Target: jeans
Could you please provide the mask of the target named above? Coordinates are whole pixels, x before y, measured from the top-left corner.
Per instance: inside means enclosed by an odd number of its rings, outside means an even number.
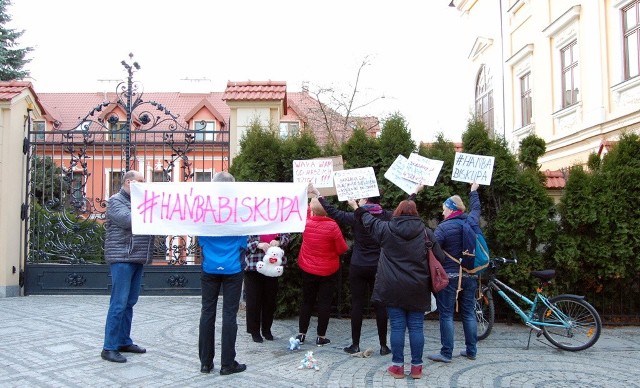
[[[377,267],[363,266],[352,265],[349,270],[349,281],[351,289],[351,322],[352,344],[359,346],[360,341],[363,316],[363,312],[367,299],[368,291],[372,290],[374,285]],[[385,307],[381,303],[373,302],[373,307],[375,311],[376,317],[377,330],[379,338],[379,342],[381,346],[387,344],[387,312]]]
[[[278,277],[272,277],[266,276],[256,271],[246,271],[244,274],[244,285],[246,293],[246,324],[247,332],[251,334],[259,334],[261,330],[263,334],[271,334],[271,328],[273,323],[278,289]]]
[[[390,323],[390,342],[392,354],[392,363],[395,365],[404,365],[404,353],[405,333],[408,328],[411,354],[411,365],[417,366],[423,364],[424,336],[423,329],[424,315],[424,311],[410,311],[396,307],[387,307],[387,311]]]
[[[452,358],[454,343],[454,324],[453,320],[456,298],[456,291],[458,287],[458,277],[451,278],[448,286],[436,294],[437,306],[439,314],[441,341],[441,355],[448,359]],[[475,357],[477,352],[477,323],[475,315],[475,296],[479,280],[475,277],[462,277],[462,285],[463,290],[459,292],[459,306],[465,339],[466,351],[468,357]]]
[[[111,282],[112,284],[110,302],[106,320],[103,350],[116,350],[120,347],[131,345],[133,342],[130,336],[133,313],[133,306],[137,303],[140,292],[141,283],[143,271],[143,264],[119,262],[110,264]]]
[[[327,276],[320,276],[301,271],[302,283],[302,303],[299,316],[299,333],[306,334],[308,329],[313,308],[317,301],[316,307],[318,316],[317,336],[324,337],[326,333],[330,316],[331,304],[337,280],[337,273]]]
[[[201,276],[202,304],[199,328],[199,356],[201,364],[207,366],[212,365],[215,354],[215,327],[218,298],[221,290],[223,296],[221,350],[221,367],[232,367],[236,356],[235,348],[237,333],[237,313],[239,308],[243,279],[243,272],[231,275],[214,275],[203,272]]]

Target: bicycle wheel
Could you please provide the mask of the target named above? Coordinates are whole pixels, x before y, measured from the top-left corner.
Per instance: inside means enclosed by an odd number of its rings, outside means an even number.
[[[495,316],[495,312],[491,289],[487,286],[482,286],[480,295],[476,300],[475,311],[477,326],[477,339],[482,340],[488,337],[491,332],[493,325]]]
[[[597,311],[588,303],[582,299],[571,295],[560,295],[549,299],[550,304],[553,305],[554,309],[544,307],[540,316],[540,321],[546,323],[562,325],[557,327],[551,326],[541,326],[544,335],[549,342],[561,349],[571,351],[578,351],[586,349],[595,344],[601,333],[602,325],[600,317]]]

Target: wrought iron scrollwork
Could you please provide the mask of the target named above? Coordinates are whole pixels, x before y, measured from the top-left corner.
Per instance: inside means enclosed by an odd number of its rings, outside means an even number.
[[[83,117],[78,117],[79,123],[74,128],[62,129],[59,121],[54,122],[54,130],[46,139],[30,143],[28,174],[29,222],[29,248],[27,261],[34,263],[88,264],[93,263],[103,264],[104,226],[107,198],[118,190],[114,177],[128,170],[145,168],[144,163],[155,160],[161,165],[154,164],[153,171],[162,171],[164,181],[174,181],[174,174],[179,165],[181,182],[194,179],[193,149],[197,138],[185,122],[165,105],[156,101],[145,101],[142,84],[133,81],[133,71],[139,69],[137,63],[130,65],[123,61],[129,77],[116,87],[115,97],[98,104]],[[170,265],[194,264],[193,258],[200,254],[196,239],[185,236],[163,236],[155,240],[154,260],[161,260]],[[113,178],[103,178],[100,174],[112,174]],[[81,280],[73,279],[74,284]]]
[[[168,283],[170,287],[178,287],[183,288],[187,285],[188,281],[188,280],[185,276],[181,275],[170,275],[167,280],[167,284]]]
[[[67,275],[65,279],[65,283],[73,287],[79,287],[84,286],[84,285],[87,281],[87,280],[83,275],[75,273],[72,273]]]

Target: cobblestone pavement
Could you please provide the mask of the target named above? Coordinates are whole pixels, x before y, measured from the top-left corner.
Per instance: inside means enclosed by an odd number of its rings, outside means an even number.
[[[379,356],[375,321],[365,319],[360,349],[371,347],[376,351],[371,358],[355,358],[343,352],[341,348],[350,344],[350,327],[348,319],[331,319],[327,335],[333,343],[322,348],[304,344],[301,351],[288,351],[288,339],[297,333],[297,319],[277,320],[272,328],[276,339],[259,344],[252,342],[246,331],[243,310],[239,314],[237,360],[248,365],[246,372],[227,376],[219,376],[219,355],[214,359],[215,369],[211,374],[200,374],[197,349],[200,297],[141,297],[135,308],[132,335],[135,342],[147,348],[147,354],[126,354],[128,362],[124,364],[107,363],[100,358],[108,296],[31,296],[0,299],[0,387],[238,387],[471,387],[640,387],[640,327],[605,328],[599,341],[592,348],[579,352],[561,351],[549,345],[544,338],[532,338],[530,349],[526,350],[529,329],[520,324],[510,325],[498,324],[488,339],[480,342],[477,361],[472,361],[456,356],[451,364],[434,363],[426,359],[426,355],[440,350],[437,321],[425,321],[425,376],[419,380],[394,378],[385,373],[392,356]],[[313,350],[320,367],[319,371],[297,368],[306,350]],[[457,327],[456,355],[462,347],[461,327]],[[317,321],[313,317],[308,337],[313,337]],[[410,360],[407,343],[405,360]]]

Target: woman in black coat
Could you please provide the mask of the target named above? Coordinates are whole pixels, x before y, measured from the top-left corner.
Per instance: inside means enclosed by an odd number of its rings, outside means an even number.
[[[430,309],[430,278],[426,255],[425,233],[429,233],[431,240],[436,241],[432,231],[427,228],[419,216],[414,200],[403,200],[396,208],[390,221],[383,221],[371,215],[363,208],[356,209],[354,213],[371,235],[382,246],[372,298],[374,302],[382,304],[386,306],[390,324],[390,342],[392,354],[392,364],[387,370],[394,378],[404,378],[404,350],[405,334],[408,329],[411,352],[411,376],[416,379],[422,376],[424,337],[423,328],[424,312]],[[416,188],[416,193],[422,189],[421,185]]]

